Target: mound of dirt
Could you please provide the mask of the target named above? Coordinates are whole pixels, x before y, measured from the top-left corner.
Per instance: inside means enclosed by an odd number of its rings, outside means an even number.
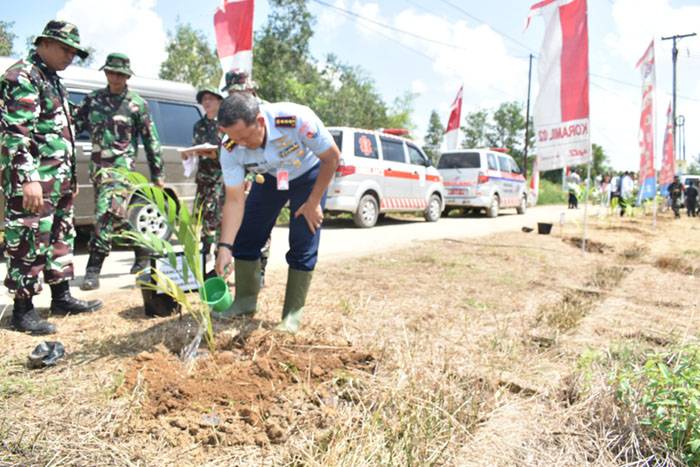
[[[602,254],[606,252],[606,250],[611,251],[615,249],[613,247],[604,243],[588,239],[586,241],[586,251],[591,252],[600,253]],[[562,240],[580,249],[582,246],[583,239],[579,237],[567,237]]]
[[[259,329],[245,338],[239,336],[226,342],[219,342],[215,353],[199,359],[195,368],[188,372],[182,361],[166,350],[140,354],[128,365],[123,390],[131,392],[138,386],[147,388],[142,407],[142,416],[151,433],[159,436],[175,445],[193,441],[208,445],[230,445],[278,443],[285,441],[294,429],[309,424],[319,429],[328,426],[338,404],[348,396],[345,386],[358,378],[362,373],[374,370],[374,358],[349,346],[337,346],[308,341]]]

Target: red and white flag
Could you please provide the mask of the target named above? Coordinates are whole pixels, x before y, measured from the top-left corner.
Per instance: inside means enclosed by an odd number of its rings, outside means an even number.
[[[640,183],[639,200],[654,198],[656,194],[656,180],[654,164],[654,107],[655,69],[654,44],[653,40],[637,64],[637,68],[640,69],[642,81],[642,104],[640,120],[639,142],[640,150],[640,170],[639,179]]]
[[[233,69],[239,69],[248,72],[252,77],[252,56],[253,34],[254,0],[223,0],[222,4],[217,8],[214,17],[217,51],[224,74]]]
[[[675,161],[674,141],[673,134],[673,121],[672,104],[670,101],[667,113],[667,122],[664,135],[663,150],[661,168],[659,178],[659,185],[662,187],[666,187],[673,182],[673,179],[676,172]]]
[[[445,133],[446,150],[452,150],[457,148],[459,143],[459,136],[461,116],[461,112],[463,93],[463,86],[461,86],[455,99],[450,108],[450,114]]]
[[[535,157],[533,165],[532,171],[529,188],[529,195],[528,200],[532,200],[532,204],[536,206],[539,194],[540,176],[539,161],[539,157]]]
[[[586,0],[543,0],[531,6],[527,23],[536,15],[542,15],[545,21],[545,33],[539,56],[538,72],[539,82],[539,93],[535,102],[533,116],[536,138],[536,148],[540,164],[539,169],[545,171],[587,163],[592,159],[589,129],[589,75],[587,5]]]

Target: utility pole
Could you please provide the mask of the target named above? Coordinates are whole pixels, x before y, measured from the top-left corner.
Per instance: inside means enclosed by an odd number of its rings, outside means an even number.
[[[676,153],[676,159],[678,159],[676,132],[677,127],[676,114],[676,93],[677,85],[676,70],[678,50],[677,47],[677,41],[683,38],[695,36],[697,33],[692,33],[688,34],[676,35],[660,38],[663,40],[673,40],[672,56],[673,72],[673,130],[674,150]]]
[[[531,76],[532,66],[533,54],[529,54],[529,60],[528,83],[527,95],[526,116],[526,124],[525,141],[523,161],[523,173],[526,180],[527,178],[527,163],[529,140],[529,129],[530,107],[531,83]]]

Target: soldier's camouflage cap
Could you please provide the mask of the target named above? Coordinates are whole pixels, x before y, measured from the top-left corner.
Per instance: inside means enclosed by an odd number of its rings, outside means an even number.
[[[235,91],[253,91],[257,88],[257,84],[251,79],[249,74],[246,71],[238,69],[234,69],[227,72],[225,76],[225,85],[222,89],[222,91],[234,92]]]
[[[123,74],[131,77],[134,73],[130,68],[130,60],[127,55],[120,53],[110,53],[107,57],[104,65],[99,70],[105,70]]]
[[[224,99],[224,98],[216,88],[211,86],[207,86],[202,88],[197,92],[196,97],[197,103],[201,104],[201,102],[205,94],[208,93],[213,95],[217,97],[222,100]]]
[[[55,40],[76,49],[76,54],[82,59],[88,58],[89,52],[83,47],[81,47],[80,42],[79,29],[73,24],[65,21],[51,20],[46,25],[42,33],[34,39],[35,46],[42,39],[46,38]]]

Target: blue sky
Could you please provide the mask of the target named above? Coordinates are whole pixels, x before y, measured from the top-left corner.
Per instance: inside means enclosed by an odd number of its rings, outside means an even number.
[[[464,114],[482,108],[493,109],[506,100],[525,103],[527,87],[527,59],[529,52],[537,55],[544,29],[541,18],[535,18],[528,31],[522,31],[531,1],[525,1],[405,0],[322,0],[327,4],[349,11],[363,19],[313,1],[308,4],[317,20],[311,48],[313,55],[320,60],[331,52],[347,63],[361,66],[376,83],[381,95],[389,102],[408,91],[417,93],[413,117],[418,137],[424,135],[431,109],[438,110],[443,121],[447,120],[448,108],[460,85],[464,84]],[[589,0],[589,20],[591,89],[591,134],[593,142],[603,146],[617,168],[637,169],[639,159],[637,142],[641,96],[639,73],[633,68],[653,36],[700,31],[700,3],[696,0]],[[16,50],[23,51],[27,36],[38,33],[47,21],[57,16],[72,20],[79,26],[85,42],[96,48],[99,62],[111,51],[122,51],[132,56],[136,74],[154,77],[163,58],[167,31],[172,30],[178,19],[204,31],[213,45],[212,15],[220,0],[23,0],[21,9],[14,0],[0,0],[4,4],[3,19],[15,22]],[[686,153],[690,159],[700,152],[700,41],[699,37],[680,41],[678,113],[686,116]],[[661,147],[665,115],[671,92],[670,43],[657,41],[657,161]],[[257,29],[264,23],[270,8],[265,0],[256,2],[255,23]],[[535,61],[533,72],[533,99],[537,92]],[[411,31],[413,36],[395,30]]]

